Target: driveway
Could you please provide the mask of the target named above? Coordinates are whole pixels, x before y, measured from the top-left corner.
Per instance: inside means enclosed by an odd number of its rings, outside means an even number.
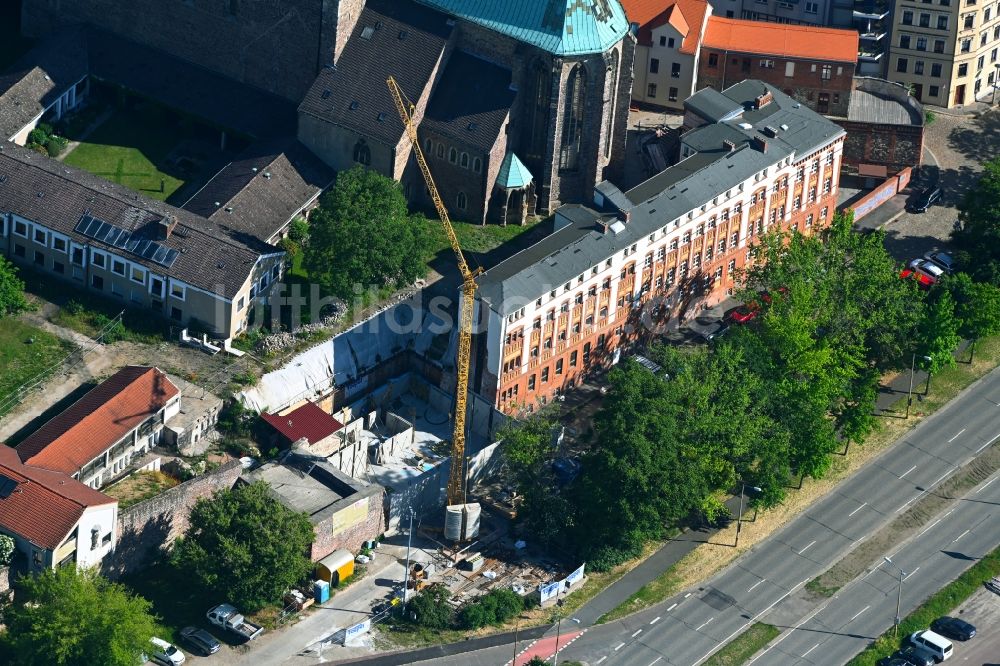
[[[976,117],[938,113],[935,120],[925,130],[925,164],[920,169],[916,181],[910,188],[913,197],[925,186],[935,183],[943,189],[943,199],[924,214],[916,214],[905,212],[886,227],[887,235],[886,246],[894,256],[903,261],[919,256],[930,250],[945,247],[958,215],[957,207],[966,192],[978,179],[982,163],[1000,154],[1000,110],[994,109]]]

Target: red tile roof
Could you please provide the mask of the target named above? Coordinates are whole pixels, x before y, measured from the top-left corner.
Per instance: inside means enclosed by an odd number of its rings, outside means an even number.
[[[803,59],[855,63],[857,59],[859,36],[857,31],[810,26],[772,23],[710,16],[702,47],[733,52]]]
[[[98,492],[64,474],[36,468],[22,464],[14,449],[0,444],[0,475],[16,484],[5,498],[0,492],[0,528],[18,535],[42,547],[52,550],[58,548],[77,524],[87,507],[115,504],[117,500]]]
[[[318,442],[343,428],[342,424],[314,403],[308,401],[301,406],[285,415],[261,414],[262,418],[292,443],[304,438],[311,444]]]
[[[621,0],[629,22],[639,25],[638,40],[640,44],[652,45],[652,30],[669,22],[683,37],[683,41],[678,51],[685,54],[694,54],[697,50],[706,15],[710,12],[707,0]]]
[[[22,461],[30,465],[69,474],[74,474],[159,410],[180,391],[161,370],[151,367],[127,366],[89,392],[18,445],[16,449]]]

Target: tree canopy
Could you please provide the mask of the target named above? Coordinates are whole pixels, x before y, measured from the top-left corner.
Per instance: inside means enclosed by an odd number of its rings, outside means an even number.
[[[0,317],[11,314],[15,314],[25,309],[27,305],[24,294],[25,284],[17,275],[17,267],[3,257],[0,257]]]
[[[175,543],[172,557],[174,565],[191,576],[193,581],[218,596],[220,600],[229,600],[245,612],[253,612],[279,599],[286,590],[302,581],[313,567],[307,554],[314,537],[313,529],[307,515],[289,510],[270,494],[267,483],[257,482],[220,492],[210,498],[199,500],[192,511],[189,527],[184,537]]]
[[[976,281],[991,283],[1000,287],[1000,156],[983,164],[983,173],[976,185],[968,191],[959,207],[959,226],[952,232],[952,240],[957,250],[957,259]]]
[[[151,605],[147,600],[129,593],[122,585],[110,582],[94,571],[81,570],[69,566],[43,572],[37,575],[23,577],[19,580],[18,603],[7,606],[2,616],[7,629],[1,638],[7,653],[16,656],[16,663],[26,666],[70,666],[78,664],[100,664],[104,666],[134,666],[140,662],[140,655],[149,650],[149,640],[155,634],[156,620],[150,613]]]
[[[398,183],[372,170],[357,166],[339,174],[334,187],[321,198],[320,205],[310,216],[308,244],[304,248],[303,262],[310,275],[333,295],[347,300],[355,295],[355,286],[359,284],[362,289],[406,286],[424,274],[431,242],[422,219],[409,214],[403,193]]]

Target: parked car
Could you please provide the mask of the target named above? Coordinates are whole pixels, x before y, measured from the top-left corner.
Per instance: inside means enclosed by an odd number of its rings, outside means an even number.
[[[926,274],[907,268],[900,272],[900,279],[911,279],[915,280],[921,289],[927,290],[935,284],[935,280]]]
[[[950,254],[939,251],[933,251],[925,254],[923,258],[943,268],[948,274],[954,272],[956,263],[954,258]]]
[[[909,637],[910,644],[927,651],[934,657],[937,662],[945,661],[953,655],[953,644],[946,638],[932,630],[928,629],[914,632]]]
[[[942,193],[941,189],[936,186],[931,186],[924,189],[909,206],[910,212],[917,213],[921,213],[925,212],[935,203],[940,200]]]
[[[156,662],[168,666],[179,666],[185,662],[186,657],[177,647],[157,637],[152,637],[150,641],[154,647],[152,648],[150,656]]]
[[[219,651],[221,644],[209,633],[203,629],[192,627],[184,627],[180,632],[180,636],[193,651],[204,656],[208,656]]]
[[[913,664],[905,659],[901,657],[893,656],[885,657],[878,662],[878,666],[913,666]]]
[[[957,618],[944,616],[932,622],[931,629],[937,633],[948,638],[964,641],[971,640],[976,634],[976,626]]]
[[[229,604],[221,604],[210,609],[206,614],[207,619],[212,623],[247,641],[257,638],[264,630],[262,626],[249,621],[233,606]]]
[[[759,312],[759,305],[754,302],[747,304],[741,305],[730,311],[726,315],[729,321],[736,324],[746,324],[755,319]]]
[[[937,663],[935,657],[925,649],[911,645],[899,650],[892,655],[894,658],[898,658],[913,666],[933,666]]]
[[[931,261],[921,258],[911,260],[909,264],[909,268],[924,274],[933,279],[935,283],[945,275],[945,269]]]

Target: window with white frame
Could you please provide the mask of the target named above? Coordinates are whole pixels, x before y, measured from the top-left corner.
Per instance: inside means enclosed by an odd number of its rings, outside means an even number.
[[[113,273],[124,276],[126,272],[126,266],[124,261],[117,259],[112,259],[112,264],[111,268]]]
[[[28,225],[24,222],[19,220],[15,220],[13,227],[13,233],[16,235],[27,238],[28,232]]]
[[[94,265],[102,268],[106,268],[106,256],[102,253],[92,249],[91,256],[91,261]]]

